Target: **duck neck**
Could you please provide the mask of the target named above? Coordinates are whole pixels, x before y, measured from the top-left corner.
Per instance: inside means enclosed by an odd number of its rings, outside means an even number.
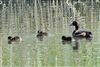
[[[77,25],[75,25],[75,31],[74,29],[73,34],[79,29],[79,26]]]
[[[79,28],[79,26],[77,25],[75,25],[75,30],[78,30]]]

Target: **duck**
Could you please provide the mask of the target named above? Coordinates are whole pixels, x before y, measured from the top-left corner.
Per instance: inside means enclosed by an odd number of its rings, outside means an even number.
[[[66,44],[66,43],[70,44],[72,41],[73,40],[71,36],[65,37],[67,36],[62,36],[61,40],[62,38],[62,44]]]
[[[92,32],[88,31],[78,31],[79,29],[79,23],[78,25],[77,21],[73,21],[71,25],[69,26],[74,26],[75,28],[75,29],[72,34],[73,37],[84,38],[91,38],[92,36]]]
[[[69,37],[63,36],[62,35],[62,40],[65,41],[72,41],[72,37],[68,36]]]
[[[13,37],[12,36],[8,36],[8,44],[12,44],[12,42],[18,42],[22,41],[21,37],[17,36]]]
[[[37,40],[43,41],[44,36],[48,36],[48,33],[47,32],[39,31],[38,30],[36,37],[39,39]]]

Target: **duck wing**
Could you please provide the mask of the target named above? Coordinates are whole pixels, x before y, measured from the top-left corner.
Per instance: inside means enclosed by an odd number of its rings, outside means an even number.
[[[79,37],[84,37],[88,35],[92,35],[92,33],[88,31],[76,31],[74,34],[74,36]]]

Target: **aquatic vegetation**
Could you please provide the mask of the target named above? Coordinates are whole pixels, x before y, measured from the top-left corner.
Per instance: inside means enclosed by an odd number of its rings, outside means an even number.
[[[0,45],[0,67],[49,67],[49,66],[53,67],[57,67],[61,66],[64,67],[69,66],[73,67],[78,66],[91,67],[95,67],[100,65],[100,49],[99,51],[100,45],[100,20],[100,1],[98,0],[0,0]],[[93,32],[93,38],[91,42],[87,40],[79,40],[69,43],[64,44],[66,45],[62,45],[62,41],[61,38],[64,34],[67,37],[72,35],[73,28],[70,27],[69,24],[70,25],[72,21],[78,21],[80,25],[80,29],[82,29],[89,30]],[[9,35],[14,36],[16,36],[17,35],[22,37],[23,41],[19,43],[16,43],[8,44],[8,40],[7,38]],[[43,41],[39,41],[36,36],[38,30],[46,31],[48,34],[48,35]]]

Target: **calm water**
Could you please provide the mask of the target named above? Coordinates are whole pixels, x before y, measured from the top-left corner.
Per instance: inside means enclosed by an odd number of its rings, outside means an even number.
[[[92,5],[87,5],[84,9],[84,11],[82,7],[76,7],[79,8],[78,11],[70,10],[69,6],[67,5],[61,0],[62,1],[58,4],[57,0],[56,3],[56,4],[48,2],[44,3],[45,2],[41,3],[40,0],[34,0],[34,3],[32,5],[29,1],[29,4],[26,3],[25,0],[19,1],[21,0],[15,0],[16,2],[15,4],[11,3],[12,1],[13,0],[9,1],[8,5],[2,4],[0,3],[0,10],[1,15],[0,20],[1,18],[0,33],[0,67],[68,67],[82,67],[99,67],[100,65],[100,49],[99,51],[100,45],[100,11],[99,6],[100,8],[100,3],[93,3],[91,2]],[[93,34],[93,38],[91,41],[83,39],[78,40],[79,49],[77,50],[73,50],[73,45],[74,47],[76,42],[74,41],[71,43],[62,44],[61,38],[63,35],[67,36],[71,36],[74,29],[74,27],[70,27],[69,25],[71,24],[74,19],[74,15],[77,15],[77,21],[78,21],[80,26],[80,30],[87,30],[92,32]],[[14,36],[18,35],[19,36],[23,39],[22,42],[10,44],[8,44],[8,40],[7,38],[9,35]],[[37,33],[38,30],[42,30],[48,32],[48,36],[44,38],[44,40],[43,41],[39,41],[36,37]],[[88,3],[87,1],[86,4]]]

